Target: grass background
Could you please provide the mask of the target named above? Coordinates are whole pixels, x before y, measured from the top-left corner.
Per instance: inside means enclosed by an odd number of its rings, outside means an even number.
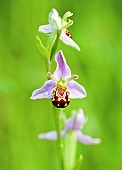
[[[47,18],[48,14],[53,7],[57,9],[61,16],[68,10],[72,11],[75,15],[71,18],[74,20],[74,25],[69,29],[72,34],[74,40],[78,43],[81,48],[81,53],[60,42],[57,49],[62,49],[73,74],[78,74],[80,77],[78,82],[84,85],[87,90],[88,98],[81,100],[71,100],[71,104],[64,110],[69,117],[71,109],[83,108],[89,119],[84,129],[84,133],[88,134],[94,137],[101,137],[102,143],[97,146],[88,146],[78,143],[78,154],[82,153],[84,156],[82,170],[122,170],[122,82],[122,28],[122,0],[91,0],[83,1],[77,0],[73,1],[55,0],[50,1],[46,0],[0,0],[0,75],[0,170],[58,170],[58,163],[56,149],[56,142],[42,141],[37,138],[37,134],[54,129],[55,127],[52,110],[52,106],[50,100],[39,100],[33,101],[29,99],[33,90],[42,86],[46,79],[46,69],[44,60],[36,48],[35,37],[38,34],[45,44],[47,36],[37,32],[39,26],[48,22]],[[55,69],[55,63],[52,68]]]

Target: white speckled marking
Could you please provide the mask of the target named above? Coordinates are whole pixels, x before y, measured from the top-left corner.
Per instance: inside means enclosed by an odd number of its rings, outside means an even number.
[[[48,92],[46,90],[45,95],[48,95]]]

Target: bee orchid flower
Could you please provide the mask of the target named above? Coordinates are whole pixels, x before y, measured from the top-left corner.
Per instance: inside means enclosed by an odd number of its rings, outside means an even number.
[[[80,110],[73,111],[73,113],[71,117],[69,119],[65,120],[64,121],[65,126],[63,130],[61,132],[61,137],[64,138],[66,137],[64,136],[66,136],[68,132],[73,131],[75,132],[77,137],[77,141],[78,141],[84,144],[90,145],[94,144],[98,144],[102,141],[98,138],[93,138],[89,136],[84,134],[82,131],[84,126],[87,121],[87,117],[85,117],[85,116],[82,109],[78,109]],[[57,132],[54,130],[46,133],[42,133],[37,136],[41,139],[50,140],[57,140]]]
[[[73,24],[73,21],[68,18],[74,14],[70,12],[71,11],[66,12],[62,18],[62,20],[58,13],[56,9],[53,8],[51,12],[50,12],[48,17],[49,23],[50,24],[39,26],[39,27],[38,31],[44,33],[48,35],[54,31],[59,31],[60,33],[60,40],[66,45],[72,46],[74,48],[79,51],[80,51],[80,49],[78,45],[72,40],[72,37],[70,33],[67,29],[67,28]]]
[[[81,98],[81,99],[86,97],[86,91],[84,87],[74,80],[78,79],[78,76],[76,75],[71,76],[71,72],[69,67],[66,62],[65,58],[61,50],[56,54],[55,58],[56,64],[57,62],[57,67],[53,74],[52,75],[49,71],[48,74],[49,78],[50,76],[50,80],[46,81],[44,85],[40,88],[35,90],[34,91],[32,94],[31,99],[35,100],[36,99],[48,98],[52,98],[52,102],[54,106],[59,108],[63,108],[69,105],[71,99]]]

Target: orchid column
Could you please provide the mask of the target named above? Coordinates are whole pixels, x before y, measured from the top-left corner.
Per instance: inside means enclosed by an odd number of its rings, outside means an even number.
[[[70,99],[77,99],[77,98],[81,99],[86,97],[86,92],[85,88],[76,81],[78,79],[78,75],[71,75],[71,71],[61,50],[55,54],[55,60],[57,64],[56,69],[52,75],[51,71],[51,67],[52,59],[55,53],[58,43],[59,38],[64,44],[69,45],[80,51],[79,46],[71,39],[71,35],[67,28],[73,24],[73,21],[69,19],[73,14],[69,11],[65,13],[61,20],[61,18],[56,10],[52,8],[52,10],[49,14],[48,21],[49,19],[49,24],[40,26],[38,31],[46,34],[49,36],[46,47],[43,44],[37,35],[37,44],[40,51],[42,55],[46,60],[47,74],[48,79],[41,88],[34,90],[31,97],[32,100],[47,98],[51,99],[54,109],[54,116],[56,124],[56,131],[52,131],[47,133],[40,134],[39,137],[40,138],[48,140],[54,140],[58,139],[58,145],[60,164],[62,170],[74,170],[72,169],[78,170],[79,167],[82,160],[81,157],[76,163],[75,160],[77,140],[85,144],[97,144],[101,141],[98,139],[94,139],[88,136],[84,135],[80,131],[85,123],[86,119],[81,109],[73,113],[72,117],[67,120],[64,120],[65,116],[62,116],[63,109],[70,104]],[[65,122],[64,123],[64,127],[65,128],[61,129],[61,121]]]

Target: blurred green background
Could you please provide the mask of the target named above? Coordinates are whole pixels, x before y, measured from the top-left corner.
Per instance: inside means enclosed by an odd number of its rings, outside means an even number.
[[[36,137],[40,133],[55,129],[51,102],[47,99],[33,101],[29,99],[33,90],[42,86],[46,79],[46,69],[44,60],[38,51],[35,41],[35,37],[37,33],[45,44],[47,36],[37,32],[39,26],[48,22],[47,18],[50,11],[53,7],[57,9],[61,16],[68,10],[72,11],[74,14],[72,18],[75,24],[69,29],[72,34],[74,40],[78,43],[81,48],[81,53],[70,47],[64,45],[61,41],[57,49],[62,49],[73,74],[78,74],[80,78],[78,82],[84,85],[87,90],[88,98],[81,100],[71,100],[71,104],[64,110],[68,117],[72,109],[83,108],[89,119],[83,132],[94,137],[101,137],[102,143],[96,146],[89,146],[78,143],[78,155],[82,153],[84,158],[82,170],[122,170],[122,81],[122,63],[122,0],[94,0],[90,1],[70,0],[54,0],[50,1],[46,0],[0,0],[0,170],[59,170],[56,149],[56,142],[52,142],[40,140]],[[52,68],[55,69],[55,63]]]

